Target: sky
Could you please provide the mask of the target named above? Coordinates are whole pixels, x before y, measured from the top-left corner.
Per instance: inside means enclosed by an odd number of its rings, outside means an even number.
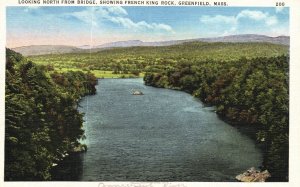
[[[75,6],[57,7],[18,7],[12,6],[6,8],[6,35],[7,47],[16,47],[32,45],[62,45],[81,46],[86,45],[95,46],[110,42],[131,40],[154,41],[160,41],[224,36],[238,34],[261,34],[271,36],[289,35],[289,8],[257,7],[172,7],[168,6],[164,7],[118,7],[114,6],[110,7],[81,7]]]

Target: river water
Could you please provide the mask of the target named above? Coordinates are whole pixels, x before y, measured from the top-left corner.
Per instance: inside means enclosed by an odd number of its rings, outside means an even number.
[[[206,107],[198,100],[186,93],[167,89],[162,89],[145,86],[142,79],[104,79],[99,81],[96,95],[86,97],[81,101],[79,110],[85,113],[85,121],[84,126],[86,137],[84,141],[88,147],[88,152],[78,155],[72,155],[57,167],[53,178],[54,180],[105,181],[234,181],[234,177],[253,166],[258,167],[262,162],[262,154],[260,150],[250,138],[218,118],[212,107]],[[136,96],[131,94],[133,90],[140,90],[145,94]]]

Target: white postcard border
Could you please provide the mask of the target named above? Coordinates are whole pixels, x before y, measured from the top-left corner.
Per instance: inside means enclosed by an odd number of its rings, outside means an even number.
[[[248,186],[246,187],[259,186],[275,187],[290,186],[295,187],[300,185],[300,122],[299,124],[300,118],[300,1],[296,0],[277,0],[279,1],[271,0],[231,0],[217,1],[220,2],[227,2],[229,7],[245,7],[249,6],[254,7],[275,7],[276,2],[285,2],[285,6],[290,8],[290,135],[289,133],[290,139],[289,178],[289,182],[282,183],[280,182],[272,183],[274,182],[264,183],[240,183],[218,182],[4,182],[4,114],[5,110],[4,106],[5,90],[5,56],[6,34],[6,21],[5,16],[6,12],[5,10],[6,6],[40,6],[40,5],[22,4],[18,4],[18,0],[1,0],[0,5],[0,34],[1,32],[0,43],[1,48],[0,55],[1,62],[0,85],[1,98],[0,103],[0,135],[1,133],[0,148],[1,155],[0,164],[0,186],[12,186],[10,187],[22,186],[26,187],[39,186],[47,187],[54,186],[58,187],[59,186],[69,187],[78,186],[84,187],[88,186],[99,187],[109,187],[113,186],[122,187],[133,186],[137,187],[156,186],[170,187],[195,186],[202,186],[223,187],[224,185],[229,186]],[[41,5],[43,6],[69,6],[67,5],[57,5]],[[92,6],[90,5],[71,5],[74,6]],[[214,2],[216,1],[206,0],[205,2]],[[146,6],[144,5],[133,5],[136,6]],[[121,5],[125,7],[130,5]],[[104,5],[107,6],[115,6],[113,5]]]

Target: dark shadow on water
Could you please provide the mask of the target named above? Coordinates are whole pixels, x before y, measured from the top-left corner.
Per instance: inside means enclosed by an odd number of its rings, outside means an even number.
[[[81,178],[83,170],[83,158],[85,153],[77,153],[75,154],[71,154],[63,160],[62,161],[58,163],[58,165],[52,168],[51,173],[52,177],[52,181],[79,181]]]

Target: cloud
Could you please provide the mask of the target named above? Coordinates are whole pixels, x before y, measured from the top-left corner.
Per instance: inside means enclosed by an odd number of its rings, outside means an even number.
[[[127,11],[123,8],[121,7],[115,6],[111,6],[113,7],[108,7],[106,8],[108,12],[109,12],[116,15],[128,15]]]
[[[211,16],[205,15],[200,18],[200,20],[202,23],[209,24],[219,23],[224,24],[230,24],[234,25],[238,24],[240,20],[244,18],[257,21],[262,21],[267,25],[269,26],[274,25],[278,23],[277,17],[275,16],[271,16],[267,13],[266,13],[259,11],[244,10],[240,12],[235,16],[227,16],[221,15]]]
[[[278,24],[278,20],[277,17],[266,12],[249,10],[241,10],[237,15],[233,16],[215,15],[216,16],[204,15],[200,17],[200,22],[205,24],[208,25],[214,26],[215,30],[216,29],[222,30],[223,34],[220,35],[225,35],[234,34],[242,21],[244,21],[244,19],[252,20],[263,23],[264,24],[269,27],[269,26],[273,26]]]
[[[284,25],[281,25],[277,27],[271,27],[270,32],[268,33],[272,33],[271,36],[277,36],[284,35],[288,36],[289,34],[289,28],[288,26],[283,24]]]
[[[213,30],[221,30],[222,32],[222,34],[217,34],[220,35],[224,36],[227,35],[232,34],[236,31],[238,23],[238,18],[237,20],[235,16],[229,16],[217,15],[213,16],[205,15],[200,18],[200,22],[201,22],[209,26],[211,26],[215,29]]]
[[[170,32],[174,32],[171,26],[161,23],[148,23],[144,21],[137,22],[133,22],[131,19],[122,17],[110,17],[109,20],[110,21],[117,24],[122,26],[125,28],[136,30],[149,30],[158,31],[160,30]]]
[[[92,24],[94,26],[98,26],[98,25],[94,17],[94,12],[93,8],[88,8],[88,11],[81,11],[77,12],[69,13],[63,15],[64,18],[74,17],[74,18],[78,19],[78,20],[88,24]]]
[[[258,11],[242,10],[236,17],[237,21],[238,20],[242,18],[246,18],[251,19],[257,21],[264,21],[266,25],[270,26],[278,23],[277,17],[275,16],[270,16],[269,13],[265,13],[260,11]]]
[[[24,8],[24,12],[28,12],[30,10],[35,10],[41,8],[38,6],[28,6]]]
[[[275,8],[276,13],[279,13],[283,11],[284,9],[284,7],[283,6],[279,6]]]
[[[174,33],[172,27],[166,24],[162,23],[149,23],[145,21],[134,22],[133,20],[129,18],[128,13],[124,8],[115,6],[113,7],[89,7],[82,11],[64,14],[65,18],[72,17],[73,17],[83,22],[88,24],[92,24],[94,26],[98,26],[98,23],[103,23],[101,22],[107,21],[111,23],[116,24],[123,27],[123,28],[130,29],[137,31],[149,30],[152,31],[161,31]]]
[[[278,20],[276,16],[272,16],[268,17],[265,21],[266,25],[270,26],[275,25],[278,23]]]
[[[236,17],[238,19],[243,18],[247,18],[252,19],[257,21],[266,19],[268,16],[269,15],[260,11],[252,11],[248,10],[244,10],[240,12]]]
[[[29,6],[25,8],[24,7],[24,12],[28,12],[27,13],[38,9],[41,7],[38,6]]]
[[[232,24],[236,24],[237,19],[233,16],[225,16],[221,15],[211,16],[205,15],[200,18],[200,20],[201,22],[207,24],[215,24],[219,23]]]

